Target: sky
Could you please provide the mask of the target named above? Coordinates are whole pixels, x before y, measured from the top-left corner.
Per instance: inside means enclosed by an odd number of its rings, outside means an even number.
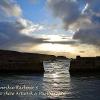
[[[100,0],[0,0],[0,49],[13,50],[17,51],[38,53],[59,55],[63,55],[69,57],[74,57],[78,55],[83,56],[100,56],[100,8],[99,3],[100,5]]]

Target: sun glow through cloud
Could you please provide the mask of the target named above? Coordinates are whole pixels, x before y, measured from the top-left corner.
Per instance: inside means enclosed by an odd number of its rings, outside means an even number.
[[[63,41],[67,41],[72,38],[72,36],[68,36],[64,37],[66,36],[54,35],[44,35],[46,36],[42,36],[48,39],[47,41],[52,42]]]
[[[41,44],[34,46],[31,48],[30,47],[30,52],[34,52],[32,51],[36,52],[50,54],[57,55],[55,56],[62,55],[68,57],[76,57],[76,55],[87,56],[92,56],[95,55],[93,56],[98,56],[100,54],[99,49],[95,48],[93,47],[95,46],[90,45],[92,46],[84,45],[86,44],[82,45],[78,44],[80,45],[72,45],[74,46],[67,44],[63,44],[49,43],[41,43]],[[91,52],[90,50],[91,47]],[[85,51],[84,49],[85,47]],[[91,55],[92,53],[93,55]]]
[[[68,45],[57,44],[49,43],[43,43],[45,44],[41,44],[35,47],[37,50],[46,51],[51,52],[49,51],[54,52],[74,52],[75,50],[72,46]]]

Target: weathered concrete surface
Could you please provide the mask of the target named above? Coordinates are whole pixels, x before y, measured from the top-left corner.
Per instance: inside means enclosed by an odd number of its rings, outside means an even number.
[[[71,60],[70,64],[70,68],[69,69],[70,73],[76,73],[79,74],[77,73],[88,72],[100,72],[100,57],[83,57],[77,56],[76,59]]]
[[[44,71],[43,62],[44,60],[48,60],[52,58],[55,58],[55,56],[51,55],[40,54],[32,53],[25,53],[13,51],[5,50],[0,50],[0,73],[3,72],[3,73],[6,72],[4,73],[9,72],[19,72],[26,73],[24,72],[29,73],[43,73]]]

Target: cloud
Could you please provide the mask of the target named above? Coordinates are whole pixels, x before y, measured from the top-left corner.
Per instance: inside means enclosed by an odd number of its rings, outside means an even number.
[[[46,39],[41,38],[37,38],[33,36],[35,35],[32,35],[32,32],[40,30],[40,28],[43,26],[39,26],[38,24],[38,26],[27,20],[23,19],[17,19],[19,20],[11,21],[0,22],[0,48],[9,48],[13,46],[16,46],[21,45],[26,43],[26,44],[28,43],[33,44],[31,43],[36,44],[41,43]],[[32,28],[34,29],[30,31],[31,28]],[[26,33],[23,32],[25,31]]]
[[[21,28],[20,33],[25,34],[31,36],[32,36],[33,31],[34,32],[37,32],[45,29],[43,25],[36,24],[35,25],[32,21],[21,18],[18,18],[16,21],[16,22],[20,27]]]
[[[81,19],[80,22],[81,20],[81,25],[79,26],[79,30],[74,34],[73,38],[75,39],[79,39],[82,43],[91,44],[99,47],[100,45],[100,8],[99,3],[100,5],[100,0],[94,0],[90,2],[90,0],[85,0],[88,5],[85,10],[84,12],[84,16],[86,17],[82,17],[86,20],[86,18],[90,21],[86,21],[88,22],[84,25],[84,20],[83,23]],[[87,27],[84,27],[85,26]]]
[[[71,28],[74,28],[74,32],[75,31],[78,29],[85,27],[85,26],[87,23],[89,27],[91,26],[89,26],[92,22],[93,21],[97,22],[100,21],[99,16],[100,18],[100,8],[98,4],[100,3],[100,1],[98,0],[91,1],[89,0],[84,0],[82,5],[80,1],[83,1],[81,0],[47,0],[48,5],[49,7],[52,11],[54,15],[54,16],[59,18],[63,21],[64,25],[64,26],[67,30]]]
[[[37,44],[43,43],[45,39],[40,37],[35,37],[33,33],[40,31],[44,29],[44,26],[39,24],[35,24],[31,21],[23,18],[23,14],[22,10],[20,6],[16,1],[17,0],[0,0],[0,49],[14,49],[19,50],[21,48],[28,48],[33,46]]]
[[[48,5],[51,10],[52,10],[55,17],[61,18],[64,24],[65,28],[69,26],[67,25],[69,25],[77,20],[80,15],[80,12],[78,7],[78,3],[76,2],[74,1],[76,0],[48,0],[47,3],[48,1]]]
[[[77,32],[76,32],[73,37],[74,39],[78,39],[82,42],[80,43],[92,44],[98,46],[100,46],[100,28],[95,28],[93,29],[81,29]]]
[[[52,11],[55,17],[57,17],[61,19],[64,25],[64,28],[68,30],[72,30],[75,34],[73,35],[73,39],[80,40],[80,44],[81,43],[91,44],[97,46],[99,45],[100,47],[100,29],[99,31],[100,27],[100,8],[99,3],[100,5],[100,0],[83,0],[85,1],[81,0],[48,0],[47,2],[49,7]]]
[[[63,44],[70,45],[74,45],[78,43],[79,42],[73,39],[72,38],[71,36],[67,36],[59,35],[44,35],[45,40],[43,41],[46,43],[58,44],[62,44],[65,45]]]
[[[20,16],[22,13],[22,11],[20,7],[17,3],[12,0],[12,3],[11,0],[0,0],[0,14],[7,16]]]
[[[62,41],[50,41],[46,40],[45,43],[49,43],[56,44],[68,44],[66,45],[70,44],[68,45],[73,45],[77,43],[78,42],[74,40]]]

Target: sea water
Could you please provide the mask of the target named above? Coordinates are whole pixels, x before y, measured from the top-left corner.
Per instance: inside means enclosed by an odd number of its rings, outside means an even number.
[[[69,71],[70,62],[67,60],[59,60],[55,61],[45,61],[44,63],[45,73],[42,75],[37,74],[25,75],[6,75],[8,74],[2,75],[0,77],[0,100],[100,100],[100,75],[96,74],[86,75],[88,74],[80,75],[70,75]]]

